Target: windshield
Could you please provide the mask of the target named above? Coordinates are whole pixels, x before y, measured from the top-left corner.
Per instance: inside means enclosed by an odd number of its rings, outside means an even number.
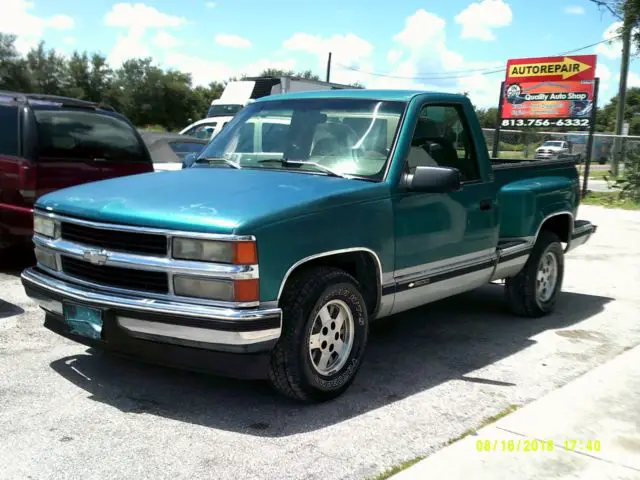
[[[208,108],[207,117],[222,116],[233,116],[243,108],[243,105],[237,104],[219,104],[217,105],[212,105]]]
[[[229,160],[242,168],[258,168],[283,169],[322,174],[322,167],[342,175],[377,180],[382,178],[405,106],[405,102],[389,102],[366,99],[334,99],[305,99],[259,102],[249,105],[240,113],[212,140],[199,157]],[[283,159],[292,161],[317,163],[320,167],[309,164],[278,162]],[[225,167],[225,162],[216,162],[215,167]]]
[[[562,142],[560,141],[548,141],[544,143],[543,146],[557,147],[561,147],[562,146]]]

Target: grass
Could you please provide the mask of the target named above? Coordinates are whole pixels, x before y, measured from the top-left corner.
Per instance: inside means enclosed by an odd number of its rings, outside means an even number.
[[[618,192],[587,192],[586,196],[581,201],[582,204],[600,206],[608,208],[614,208],[628,210],[636,210],[640,209],[640,203],[633,200],[620,198]]]
[[[486,418],[481,421],[478,427],[474,429],[468,429],[461,434],[447,441],[443,446],[445,447],[450,445],[471,435],[475,435],[479,429],[491,424],[521,408],[519,405],[512,404],[499,412],[495,415]],[[426,456],[419,456],[412,459],[407,460],[381,473],[375,477],[373,477],[369,480],[385,480],[402,471],[407,469],[426,458]]]
[[[592,179],[605,179],[605,177],[607,177],[611,179],[611,175],[609,171],[607,170],[590,170],[589,174],[589,178]]]

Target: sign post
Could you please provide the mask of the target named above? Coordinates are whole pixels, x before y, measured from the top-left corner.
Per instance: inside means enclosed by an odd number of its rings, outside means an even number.
[[[494,134],[492,153],[492,158],[499,158],[499,146],[501,131],[502,113],[503,102],[504,96],[503,94],[505,82],[501,82],[500,93],[498,105],[498,119]]]
[[[596,109],[599,86],[599,78],[597,78],[593,81],[595,82],[593,98],[593,105],[591,123],[589,129],[589,136],[588,136],[584,171],[583,176],[583,186],[581,194],[581,198],[585,197],[587,191],[588,181],[590,170],[590,166],[593,149],[595,125],[596,125]]]

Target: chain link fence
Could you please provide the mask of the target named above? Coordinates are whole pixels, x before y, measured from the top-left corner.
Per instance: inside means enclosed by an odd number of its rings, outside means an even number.
[[[640,136],[621,136],[605,133],[595,133],[591,158],[587,159],[587,148],[589,136],[587,132],[535,132],[515,130],[501,130],[498,148],[498,157],[507,158],[521,158],[530,160],[556,158],[560,155],[566,158],[573,158],[576,162],[580,174],[583,187],[583,193],[587,191],[590,179],[594,187],[601,191],[609,191],[609,186],[605,178],[610,176],[613,165],[614,155],[618,154],[618,175],[624,175],[625,166],[632,166],[637,170],[640,157]],[[493,152],[495,137],[495,129],[483,129],[489,153]],[[588,177],[583,178],[586,172]]]

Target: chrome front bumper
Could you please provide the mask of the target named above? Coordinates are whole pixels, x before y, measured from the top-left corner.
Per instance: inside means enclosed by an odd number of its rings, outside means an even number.
[[[226,352],[245,353],[270,349],[280,336],[282,311],[278,308],[224,308],[133,296],[109,293],[58,279],[36,268],[28,268],[21,275],[26,294],[46,311],[61,320],[63,316],[63,305],[70,302],[100,309],[107,312],[106,318],[111,322],[110,328],[137,339]],[[103,342],[109,343],[109,327],[103,330]]]

